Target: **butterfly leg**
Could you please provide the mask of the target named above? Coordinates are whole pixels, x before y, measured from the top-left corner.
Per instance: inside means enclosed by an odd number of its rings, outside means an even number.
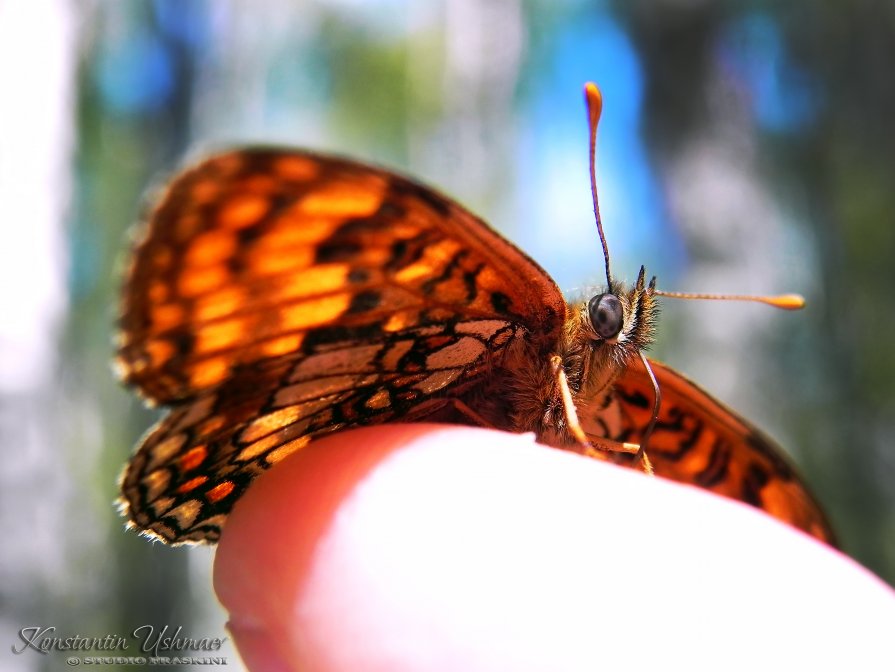
[[[642,471],[648,475],[654,475],[654,470],[651,462],[646,451],[637,451],[640,453],[640,457],[639,464],[636,463],[636,457],[635,460],[635,464],[633,465],[635,469],[639,466],[642,470]]]
[[[631,443],[614,441],[593,437],[588,437],[581,426],[560,355],[552,355],[550,362],[561,396],[567,427],[578,444],[578,452],[597,459],[606,459],[605,453],[610,452],[635,454],[640,451],[640,445]]]

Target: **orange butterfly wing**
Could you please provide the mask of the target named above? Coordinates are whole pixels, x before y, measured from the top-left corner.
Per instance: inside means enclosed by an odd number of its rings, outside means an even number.
[[[548,339],[554,339],[564,322],[565,304],[555,283],[536,263],[455,202],[409,179],[341,158],[271,148],[243,150],[215,156],[179,175],[165,190],[136,249],[123,292],[118,359],[125,382],[133,384],[150,400],[161,403],[190,398],[225,381],[235,367],[345,339],[373,338],[411,326],[438,324],[458,317],[511,320]]]
[[[780,448],[759,430],[679,373],[661,363],[649,360],[661,391],[662,402],[657,425],[648,442],[648,454],[657,475],[684,483],[696,485],[720,495],[746,502],[828,543],[834,544],[834,534],[820,507],[785,459]],[[642,366],[632,366],[616,382],[615,397],[621,408],[623,430],[618,440],[638,442],[651,416],[654,395],[652,386]]]
[[[538,265],[455,202],[404,177],[339,158],[278,149],[252,149],[217,155],[180,174],[164,191],[135,250],[123,293],[118,364],[122,377],[153,401],[173,408],[144,439],[122,477],[122,509],[139,529],[173,543],[216,539],[233,501],[255,476],[319,434],[353,426],[402,418],[435,398],[476,385],[514,338],[531,337],[552,344],[563,326],[566,307],[558,287]]]

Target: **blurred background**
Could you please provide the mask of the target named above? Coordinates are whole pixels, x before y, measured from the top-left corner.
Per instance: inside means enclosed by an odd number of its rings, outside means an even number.
[[[113,505],[118,474],[138,436],[158,417],[114,381],[110,364],[117,291],[130,226],[140,212],[147,191],[198,150],[259,141],[334,151],[401,170],[444,190],[481,215],[541,263],[573,297],[600,283],[603,262],[591,215],[582,83],[593,79],[603,88],[605,109],[598,141],[598,183],[615,276],[631,281],[642,262],[665,289],[749,293],[802,292],[808,309],[793,315],[754,305],[665,301],[655,355],[693,378],[781,441],[829,513],[845,551],[890,583],[895,582],[895,323],[891,294],[895,284],[895,79],[895,3],[864,0],[842,3],[521,0],[380,0],[269,0],[253,2],[0,0],[0,446],[0,620],[2,669],[57,669],[65,654],[9,653],[20,627],[56,626],[57,635],[127,633],[142,624],[182,626],[191,636],[223,637],[226,617],[210,593],[211,549],[170,549],[126,533]]]

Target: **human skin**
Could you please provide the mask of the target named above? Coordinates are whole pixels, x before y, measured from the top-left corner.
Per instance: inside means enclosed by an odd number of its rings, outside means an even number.
[[[698,490],[534,443],[533,437],[472,428],[431,425],[391,425],[339,433],[316,441],[259,477],[232,511],[220,542],[214,570],[215,591],[230,614],[229,629],[249,670],[452,670],[787,669],[875,669],[891,665],[890,639],[895,619],[895,592],[845,556],[747,506]]]

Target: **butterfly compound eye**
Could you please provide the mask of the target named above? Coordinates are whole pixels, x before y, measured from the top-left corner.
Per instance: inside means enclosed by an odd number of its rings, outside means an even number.
[[[621,331],[623,320],[623,309],[620,301],[615,295],[608,293],[593,297],[589,302],[588,307],[591,324],[598,335],[604,339],[612,339]]]

